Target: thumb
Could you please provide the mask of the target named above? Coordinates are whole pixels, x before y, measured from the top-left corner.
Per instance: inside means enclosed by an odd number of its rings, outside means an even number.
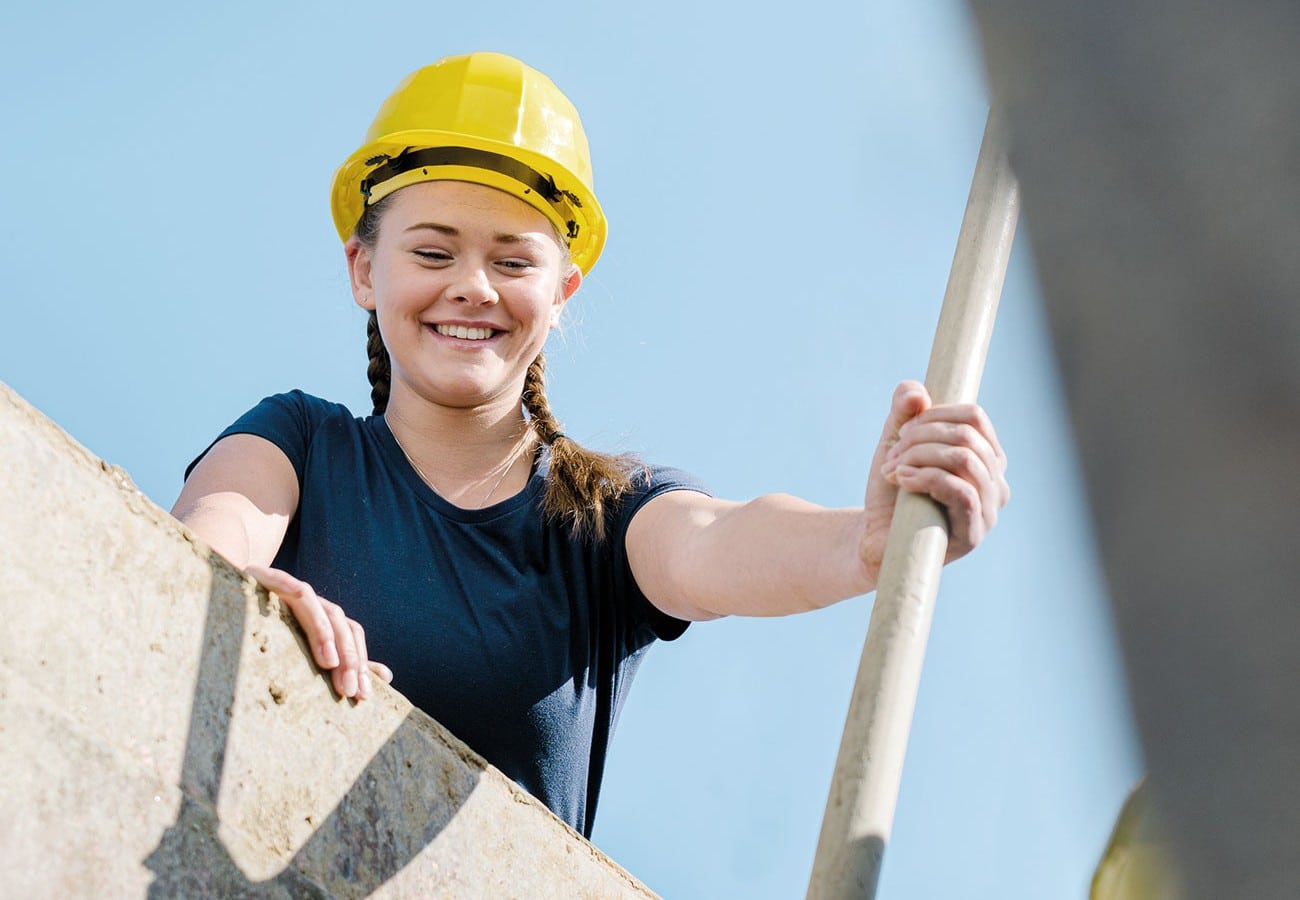
[[[895,389],[869,472],[864,500],[866,525],[859,553],[871,572],[878,573],[884,557],[885,542],[899,490],[882,472],[889,451],[900,439],[900,430],[906,423],[932,406],[930,395],[920,382],[909,380],[899,384]]]
[[[882,431],[878,454],[886,453],[899,439],[899,431],[904,424],[931,407],[932,401],[923,384],[914,380],[908,380],[900,383],[895,389]]]
[[[900,383],[895,389],[882,431],[881,437],[873,456],[868,482],[867,499],[868,506],[892,507],[897,490],[880,475],[890,449],[900,440],[900,430],[907,422],[931,407],[931,398],[923,385],[919,381],[909,380]]]

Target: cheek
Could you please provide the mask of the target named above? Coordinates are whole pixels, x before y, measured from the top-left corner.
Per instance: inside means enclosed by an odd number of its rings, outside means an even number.
[[[557,303],[561,295],[549,284],[539,285],[526,291],[516,293],[513,300],[512,311],[517,318],[534,326],[549,328],[558,312]]]
[[[376,276],[374,283],[376,301],[382,315],[385,308],[397,313],[405,313],[428,304],[431,300],[431,288],[417,275],[406,272],[387,271]]]

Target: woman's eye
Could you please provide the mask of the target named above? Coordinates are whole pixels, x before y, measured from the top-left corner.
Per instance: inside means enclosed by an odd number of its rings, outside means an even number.
[[[445,251],[424,249],[417,249],[412,252],[422,260],[433,262],[445,262],[451,260],[451,255]]]
[[[499,261],[498,265],[505,269],[512,271],[522,271],[533,267],[531,260],[511,258]]]

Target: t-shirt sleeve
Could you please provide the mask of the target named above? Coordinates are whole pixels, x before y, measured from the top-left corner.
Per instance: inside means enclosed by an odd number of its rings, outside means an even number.
[[[319,424],[332,414],[336,414],[342,407],[296,390],[266,397],[227,428],[186,467],[185,478],[217,442],[226,437],[237,434],[251,434],[264,438],[277,446],[291,462],[301,486],[303,481],[306,462],[312,436]]]
[[[667,614],[655,607],[643,594],[632,575],[626,551],[626,538],[627,530],[637,511],[649,500],[664,493],[680,490],[692,490],[712,497],[712,493],[700,479],[680,469],[653,466],[648,469],[648,477],[640,481],[631,496],[625,498],[619,511],[616,530],[612,537],[615,542],[616,551],[633,600],[633,609],[656,637],[662,640],[674,640],[683,634],[690,623]]]

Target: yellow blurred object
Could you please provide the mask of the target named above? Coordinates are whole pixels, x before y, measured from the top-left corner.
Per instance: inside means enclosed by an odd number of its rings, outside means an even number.
[[[362,144],[336,172],[330,199],[334,221],[341,240],[349,239],[365,207],[408,184],[433,180],[456,180],[482,184],[515,195],[545,214],[568,244],[574,263],[586,274],[595,263],[606,240],[606,221],[593,191],[588,143],[576,109],[548,77],[512,57],[497,53],[480,52],[444,58],[409,75],[381,107]]]
[[[1137,785],[1124,804],[1106,849],[1094,874],[1089,900],[1178,900],[1183,896],[1169,849],[1158,832],[1147,794],[1146,784],[1144,780]]]

